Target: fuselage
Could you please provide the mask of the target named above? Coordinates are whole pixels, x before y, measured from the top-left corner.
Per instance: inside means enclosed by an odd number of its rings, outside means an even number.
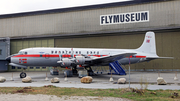
[[[60,66],[60,64],[56,62],[64,58],[73,58],[77,56],[83,56],[88,57],[91,59],[98,57],[103,57],[118,54],[126,52],[129,53],[138,53],[132,56],[124,58],[119,60],[119,63],[123,65],[129,64],[129,57],[131,64],[134,63],[142,62],[147,60],[146,58],[148,54],[141,53],[139,52],[135,49],[106,49],[88,48],[44,48],[40,47],[42,48],[29,48],[20,50],[19,53],[12,56],[11,57],[11,63],[14,63],[19,65],[28,66],[55,66],[53,67]],[[88,63],[89,66],[98,65],[102,65],[104,66],[109,64],[109,63],[105,61],[101,63],[92,64],[94,63]]]

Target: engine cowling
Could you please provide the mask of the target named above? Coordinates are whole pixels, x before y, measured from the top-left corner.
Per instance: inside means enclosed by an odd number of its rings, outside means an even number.
[[[61,66],[66,67],[71,66],[72,62],[71,60],[67,58],[63,58],[62,61],[62,62]]]
[[[76,57],[75,61],[76,65],[81,65],[85,63],[85,57],[83,56],[76,56],[75,59]]]

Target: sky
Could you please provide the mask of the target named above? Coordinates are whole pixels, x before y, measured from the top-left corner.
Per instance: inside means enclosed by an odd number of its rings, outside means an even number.
[[[19,13],[24,12],[36,11],[43,10],[56,9],[61,8],[65,8],[74,7],[90,5],[101,4],[117,2],[132,1],[130,0],[0,0],[0,15],[7,14]]]

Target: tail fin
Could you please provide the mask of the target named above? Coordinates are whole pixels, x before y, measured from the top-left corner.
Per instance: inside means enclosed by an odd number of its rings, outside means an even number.
[[[156,51],[155,35],[155,33],[150,31],[148,32],[146,32],[146,33],[143,44],[137,49],[137,51],[149,54],[152,54],[157,56]]]

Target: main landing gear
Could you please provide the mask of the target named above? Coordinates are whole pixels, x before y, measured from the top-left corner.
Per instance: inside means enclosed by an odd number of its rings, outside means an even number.
[[[72,69],[72,71],[73,75],[77,75],[78,74],[77,67],[75,65]]]
[[[97,74],[95,74],[90,66],[84,68],[87,70],[88,73],[88,76],[95,76]]]
[[[24,73],[25,69],[22,70],[24,71],[20,73],[20,78],[25,78],[26,77],[26,73],[25,72]]]

